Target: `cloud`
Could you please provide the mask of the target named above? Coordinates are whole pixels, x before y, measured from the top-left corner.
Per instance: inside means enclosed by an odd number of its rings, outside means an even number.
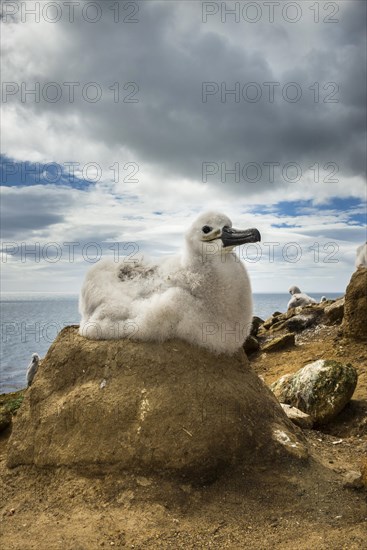
[[[272,25],[265,17],[257,24],[235,23],[232,16],[222,23],[219,15],[202,22],[201,4],[195,6],[185,3],[139,2],[139,23],[122,25],[112,22],[110,6],[102,2],[103,16],[96,26],[78,19],[73,24],[64,19],[54,25],[46,22],[7,25],[6,46],[10,54],[4,68],[4,80],[15,82],[21,87],[26,66],[26,86],[40,84],[40,101],[19,104],[20,93],[10,97],[5,106],[6,125],[11,124],[10,110],[16,107],[13,122],[40,128],[44,139],[34,142],[34,136],[6,134],[5,145],[11,157],[37,148],[40,156],[58,161],[77,159],[93,160],[106,166],[117,160],[122,151],[131,160],[163,171],[166,175],[201,181],[203,162],[225,163],[228,170],[236,164],[274,162],[280,164],[274,187],[289,187],[280,173],[285,163],[298,163],[305,172],[316,163],[334,162],[338,165],[339,177],[362,177],[365,168],[363,115],[365,86],[364,71],[364,30],[360,22],[366,9],[363,2],[338,3],[340,10],[338,23],[312,23],[310,10],[303,9],[303,17],[294,25],[279,17]],[[103,90],[101,101],[94,103],[87,101],[82,92],[84,84],[94,82]],[[43,100],[42,91],[52,81],[62,89],[62,98],[56,103]],[[263,166],[264,175],[255,186],[243,180],[247,194],[267,190],[269,183]],[[205,82],[214,82],[219,90],[202,102],[202,87]],[[243,190],[229,177],[225,192],[240,195]],[[68,88],[64,82],[76,82],[74,103],[68,103]],[[108,88],[119,81],[121,101],[114,103],[114,93]],[[261,93],[260,101],[252,102],[247,99],[257,93],[257,88]],[[237,103],[234,94],[225,93],[237,86],[240,91]],[[263,83],[273,83],[274,102],[269,101],[270,86]],[[223,187],[221,179],[212,178],[212,186]],[[321,14],[328,14],[325,3],[320,3]],[[299,93],[302,97],[294,103],[288,99]],[[131,94],[138,103],[127,103]],[[353,39],[348,39],[349,30],[353,28]],[[83,53],[90,50],[94,53],[87,57]],[[133,83],[124,90],[123,85]]]

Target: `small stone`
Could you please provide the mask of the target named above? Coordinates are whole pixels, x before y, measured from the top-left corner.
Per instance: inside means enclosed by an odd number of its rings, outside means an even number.
[[[358,489],[362,488],[364,485],[361,472],[357,471],[348,471],[344,476],[344,482],[343,487],[347,488]]]
[[[139,476],[140,477],[136,477],[136,481],[138,485],[145,487],[150,486],[152,483],[152,481],[145,477]]]
[[[272,339],[263,346],[262,351],[267,352],[279,351],[288,347],[295,345],[295,334],[293,333],[289,333],[277,338]]]
[[[295,407],[285,404],[281,403],[281,406],[289,419],[295,424],[302,428],[307,429],[311,429],[313,426],[313,421],[311,416],[303,412]]]

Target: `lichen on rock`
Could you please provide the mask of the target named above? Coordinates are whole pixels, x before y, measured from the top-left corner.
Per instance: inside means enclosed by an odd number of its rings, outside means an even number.
[[[326,423],[337,415],[351,399],[357,383],[357,371],[351,364],[342,364],[333,360],[319,360],[305,366],[294,374],[285,375],[271,385],[271,389],[281,403],[285,403],[296,407],[310,415],[315,423],[321,424]]]
[[[12,393],[4,394],[0,395],[0,432],[4,431],[11,426],[13,417],[17,412],[21,405],[24,397],[24,390],[20,390]]]

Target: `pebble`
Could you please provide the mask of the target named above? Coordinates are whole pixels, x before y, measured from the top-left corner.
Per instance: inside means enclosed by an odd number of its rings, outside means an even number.
[[[348,471],[344,476],[344,482],[343,487],[347,488],[358,489],[362,488],[364,486],[361,472],[357,471]]]
[[[295,424],[302,428],[311,429],[313,426],[313,421],[311,416],[301,411],[297,408],[283,403],[281,403],[281,407],[289,419]]]

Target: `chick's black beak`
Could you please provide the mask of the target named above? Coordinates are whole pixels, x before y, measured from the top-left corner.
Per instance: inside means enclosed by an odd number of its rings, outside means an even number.
[[[225,226],[222,230],[221,238],[224,247],[232,246],[236,246],[247,243],[253,243],[261,241],[261,236],[259,231],[255,228],[244,230],[238,230]]]

